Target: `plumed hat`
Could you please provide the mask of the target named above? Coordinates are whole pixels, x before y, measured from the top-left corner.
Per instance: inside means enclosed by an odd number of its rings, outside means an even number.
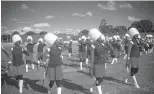
[[[58,38],[55,34],[51,33],[47,33],[44,37],[45,42],[50,46],[52,46],[54,43]]]
[[[94,28],[93,28],[89,31],[88,35],[91,39],[95,41],[102,36],[102,34],[98,29]],[[103,38],[104,37],[102,37],[102,38]]]
[[[16,34],[12,36],[12,39],[13,43],[18,42],[16,41],[21,41],[22,43],[22,40],[19,34]]]
[[[28,41],[28,39],[32,40],[33,39],[32,36],[28,36],[27,39]]]
[[[139,35],[140,34],[138,30],[135,28],[133,27],[129,29],[128,33],[132,39],[135,35]]]
[[[43,38],[39,38],[39,40],[37,41],[43,42]]]

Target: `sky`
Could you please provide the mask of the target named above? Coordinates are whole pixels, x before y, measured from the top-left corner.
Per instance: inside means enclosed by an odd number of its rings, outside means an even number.
[[[76,33],[83,29],[98,28],[102,19],[105,19],[109,25],[118,26],[124,26],[128,27],[130,26],[132,22],[142,20],[150,20],[154,23],[154,1],[102,1],[1,1],[1,32],[11,32],[15,30],[22,30],[25,32],[32,30],[36,32],[44,31],[51,32],[55,32]]]

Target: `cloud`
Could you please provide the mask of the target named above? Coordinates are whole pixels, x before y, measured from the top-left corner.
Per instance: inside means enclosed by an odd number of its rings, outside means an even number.
[[[98,6],[100,9],[109,10],[113,11],[116,10],[116,2],[112,1],[108,1],[106,4],[105,6],[105,4],[103,5],[99,3]]]
[[[23,22],[14,18],[14,19],[11,20],[15,22],[18,23],[26,23],[24,22]]]
[[[74,29],[64,29],[67,31],[72,31]]]
[[[32,31],[32,28],[30,27],[24,27],[21,29],[25,32]]]
[[[25,4],[21,4],[20,7],[20,9],[24,10],[28,10],[32,12],[35,12],[35,10],[31,8],[27,7],[29,6]]]
[[[51,27],[50,24],[46,23],[36,23],[38,24],[34,24],[33,27],[40,28],[47,27]]]
[[[47,19],[47,20],[55,18],[54,16],[50,15],[46,16],[45,15],[45,19]]]
[[[21,4],[20,10],[21,9],[25,10],[28,9],[30,8],[25,4]]]
[[[120,8],[133,8],[133,6],[132,5],[128,3],[123,3],[125,4],[120,5]]]
[[[83,14],[77,13],[73,13],[72,16],[74,16],[85,17],[85,15]]]
[[[91,12],[87,12],[86,14],[87,16],[91,16],[92,18],[93,14]]]
[[[84,17],[88,16],[92,17],[94,15],[90,12],[87,12],[83,14],[81,13],[73,13],[72,16]]]
[[[142,19],[130,16],[128,16],[128,20],[133,22],[136,21],[140,21]]]

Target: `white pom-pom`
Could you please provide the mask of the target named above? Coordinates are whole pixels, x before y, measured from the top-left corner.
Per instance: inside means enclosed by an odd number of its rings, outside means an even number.
[[[92,28],[89,32],[88,34],[90,38],[91,37],[92,40],[96,41],[102,34],[98,29],[94,28]]]

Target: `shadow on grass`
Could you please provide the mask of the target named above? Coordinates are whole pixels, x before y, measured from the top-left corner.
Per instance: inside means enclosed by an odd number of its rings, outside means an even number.
[[[121,80],[111,77],[106,76],[105,75],[104,80],[111,81],[122,84],[127,85],[131,85],[133,84],[128,84]],[[78,72],[86,75],[87,76],[88,76],[92,78],[92,74],[91,76],[90,74],[83,71],[76,71]]]
[[[64,64],[62,65],[75,68],[79,68],[79,65],[75,64]]]
[[[78,94],[80,93],[76,93],[79,91],[85,94],[90,94],[89,90],[85,88],[80,85],[73,83],[70,81],[66,79],[64,79],[63,82],[63,87],[67,88],[68,89],[74,93],[72,94]]]
[[[24,84],[25,88],[28,89],[30,89],[28,87],[29,85],[32,90],[33,88],[33,91],[37,91],[41,93],[47,93],[47,88],[44,87],[40,85],[39,85],[35,83],[41,80],[31,80],[27,78],[24,78],[25,83]]]
[[[1,74],[1,78],[2,86],[5,85],[9,85],[14,86],[18,89],[19,89],[18,85],[18,81],[16,80],[15,79],[15,78],[7,76],[7,74]]]

